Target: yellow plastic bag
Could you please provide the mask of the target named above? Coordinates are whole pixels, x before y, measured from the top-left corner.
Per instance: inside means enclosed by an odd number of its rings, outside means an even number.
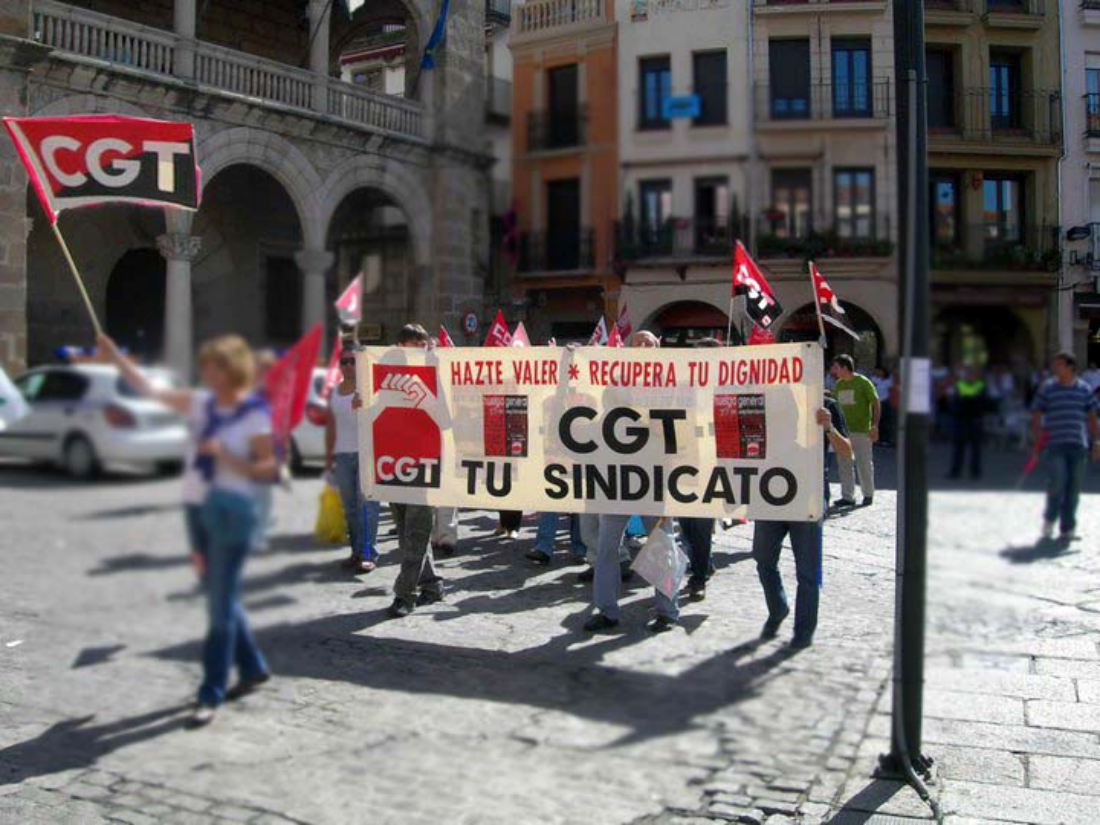
[[[338,491],[333,486],[325,485],[319,499],[319,505],[314,534],[316,539],[321,543],[342,544],[347,540],[347,531],[345,517]]]

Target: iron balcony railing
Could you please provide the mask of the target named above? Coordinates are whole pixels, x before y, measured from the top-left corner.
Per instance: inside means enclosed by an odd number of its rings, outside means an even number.
[[[762,258],[774,259],[781,258],[820,260],[835,258],[857,258],[888,257],[893,254],[894,246],[886,226],[873,228],[869,236],[851,236],[848,231],[835,227],[824,229],[809,227],[801,235],[795,236],[779,230],[774,221],[762,218],[758,225],[756,242],[758,255]]]
[[[930,87],[928,91],[928,125],[930,138],[960,139],[968,141],[1000,141],[1012,143],[1029,143],[1055,146],[1061,143],[1061,94],[1055,90],[1035,90],[1027,91],[1010,89]]]
[[[1092,93],[1084,95],[1086,126],[1086,135],[1090,138],[1100,138],[1100,93]],[[1096,1],[1100,4],[1100,0]]]
[[[570,231],[528,232],[519,235],[517,270],[522,273],[567,272],[591,269],[594,265],[595,232],[589,228],[583,228],[574,232]]]
[[[527,134],[529,151],[543,151],[583,146],[586,142],[587,122],[587,108],[582,105],[571,111],[567,112],[533,111],[528,113]]]
[[[513,86],[511,81],[490,75],[487,79],[486,96],[486,113],[488,118],[506,122],[511,119]]]
[[[798,90],[779,89],[773,85],[758,85],[755,90],[757,119],[765,122],[854,119],[878,119],[890,117],[893,107],[893,84],[886,79],[870,82],[813,84]]]
[[[671,218],[658,226],[637,224],[632,221],[619,221],[614,224],[615,256],[618,261],[626,262],[653,259],[690,260],[704,258],[715,258],[728,259],[732,252],[735,241],[745,237],[744,228],[729,221],[719,221],[712,219]]]
[[[933,269],[1011,270],[1026,271],[1056,272],[1060,264],[1060,229],[1054,226],[1024,226],[1002,223],[984,223],[957,226],[953,238],[932,238],[930,264]]]

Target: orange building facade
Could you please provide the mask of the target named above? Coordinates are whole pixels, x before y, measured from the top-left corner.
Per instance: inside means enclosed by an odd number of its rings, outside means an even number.
[[[533,0],[515,8],[510,46],[513,54],[513,191],[518,229],[512,290],[514,306],[521,309],[534,344],[554,336],[559,343],[588,337],[601,312],[614,319],[620,280],[612,270],[613,245],[612,230],[618,209],[617,58],[613,0]]]

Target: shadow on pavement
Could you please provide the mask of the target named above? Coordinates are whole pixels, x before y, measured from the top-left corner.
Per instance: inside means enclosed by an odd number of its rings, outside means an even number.
[[[0,786],[19,784],[31,778],[94,765],[99,759],[121,748],[158,737],[183,727],[187,717],[180,715],[190,705],[179,705],[100,725],[89,725],[95,717],[89,716],[64,720],[52,725],[36,737],[0,750]]]
[[[48,464],[10,462],[4,459],[0,464],[0,486],[22,490],[45,489],[57,491],[86,491],[96,486],[121,486],[161,480],[158,476],[145,472],[131,471],[127,472],[115,471],[104,473],[92,480],[79,480],[73,478],[60,469]]]
[[[843,807],[824,823],[827,825],[863,825],[870,822],[918,822],[905,817],[888,817],[877,812],[907,786],[899,781],[882,779],[874,779],[865,787],[844,803]]]
[[[1025,564],[1073,555],[1080,553],[1067,540],[1041,540],[1032,545],[1004,548],[999,555],[1013,564]]]
[[[190,565],[190,560],[185,554],[169,555],[155,555],[147,553],[135,553],[104,558],[99,561],[99,566],[88,571],[88,575],[93,577],[131,572],[155,571]]]
[[[128,507],[97,511],[80,516],[77,520],[83,521],[114,520],[140,517],[159,514],[172,511],[182,511],[182,505],[178,503],[170,504],[140,505]]]

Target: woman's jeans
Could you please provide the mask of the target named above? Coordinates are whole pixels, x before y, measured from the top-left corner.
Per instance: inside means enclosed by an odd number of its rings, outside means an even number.
[[[1055,445],[1046,447],[1049,475],[1046,506],[1044,517],[1048,523],[1059,522],[1060,532],[1064,534],[1074,531],[1076,527],[1076,516],[1087,456],[1087,451],[1083,446]]]
[[[224,701],[231,667],[235,663],[242,681],[254,680],[267,672],[267,666],[252,635],[240,601],[242,572],[255,526],[255,502],[243,496],[213,491],[192,525],[196,548],[206,561],[203,585],[207,600],[208,629],[203,652],[204,677],[198,693],[198,702],[205,705],[218,706]]]
[[[381,507],[379,501],[365,501],[361,494],[359,475],[359,456],[355,453],[339,453],[334,456],[332,472],[340,497],[346,520],[349,541],[353,556],[369,561],[373,561],[378,558],[377,539]]]
[[[618,599],[621,579],[620,550],[630,517],[623,515],[599,515],[599,536],[597,558],[595,566],[593,592],[595,606],[601,614],[616,622],[619,617]],[[658,614],[675,621],[679,615],[678,597],[670,599],[655,588],[655,607]],[[648,516],[642,518],[644,529],[651,531],[660,519]]]

